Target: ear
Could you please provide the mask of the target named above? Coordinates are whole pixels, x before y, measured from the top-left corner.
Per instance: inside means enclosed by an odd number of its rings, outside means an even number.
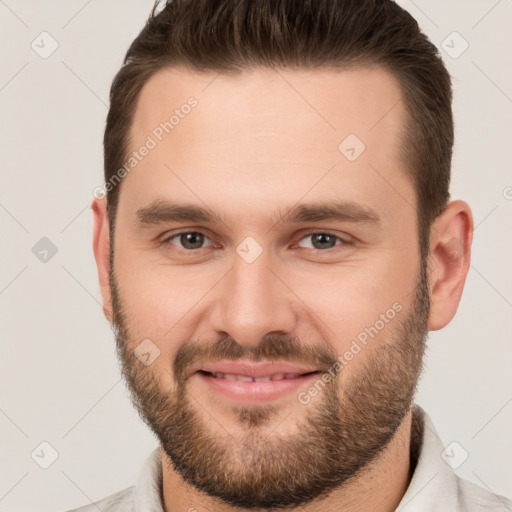
[[[109,256],[110,252],[109,223],[107,211],[107,199],[105,197],[94,199],[91,205],[94,215],[93,242],[93,249],[97,267],[100,289],[103,301],[103,312],[108,321],[112,324],[112,311],[111,294],[109,280],[110,267]]]
[[[431,300],[431,306],[428,324],[428,330],[439,330],[448,324],[454,316],[458,308],[470,264],[471,247],[474,227],[472,213],[468,204],[463,201],[457,200],[450,202],[444,212],[434,221],[430,233],[430,245],[429,266],[432,270],[429,279],[429,285]]]

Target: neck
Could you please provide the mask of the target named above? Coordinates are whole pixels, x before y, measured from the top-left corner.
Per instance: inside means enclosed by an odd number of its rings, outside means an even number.
[[[410,461],[412,412],[408,412],[393,438],[381,454],[355,478],[348,481],[323,498],[290,510],[304,512],[322,512],[332,510],[340,510],[351,512],[373,510],[381,512],[391,512],[395,510],[406,491],[409,484],[411,468]],[[179,474],[175,472],[165,453],[162,451],[162,470],[163,479],[162,488],[164,512],[175,512],[209,510],[220,512],[241,512],[241,509],[230,506],[218,499],[207,496],[184,481]],[[266,512],[261,509],[251,509],[251,512]]]

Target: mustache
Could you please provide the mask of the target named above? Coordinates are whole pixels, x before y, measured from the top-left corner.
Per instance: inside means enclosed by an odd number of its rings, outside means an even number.
[[[302,342],[295,336],[269,334],[263,338],[259,344],[253,347],[239,345],[232,337],[227,336],[216,341],[207,343],[200,343],[191,341],[182,345],[178,350],[174,359],[173,368],[175,379],[179,382],[186,380],[187,372],[190,367],[198,363],[212,363],[222,361],[236,361],[242,359],[257,362],[261,361],[270,362],[287,362],[299,364],[312,365],[326,371],[336,362],[338,354],[327,344],[319,342],[308,344]]]

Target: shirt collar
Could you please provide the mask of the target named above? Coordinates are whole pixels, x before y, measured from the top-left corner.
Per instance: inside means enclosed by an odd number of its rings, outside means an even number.
[[[426,510],[436,510],[436,512],[452,512],[458,510],[458,478],[452,469],[442,458],[443,446],[431,419],[421,407],[417,404],[413,406],[412,415],[411,442],[411,454],[416,454],[414,470],[410,483],[396,510],[398,512],[422,512]]]
[[[133,512],[163,512],[162,473],[162,454],[160,446],[153,450],[144,463],[140,471],[133,496]]]

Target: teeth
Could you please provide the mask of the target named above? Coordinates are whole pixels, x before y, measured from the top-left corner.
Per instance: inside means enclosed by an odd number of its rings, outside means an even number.
[[[270,376],[260,377],[253,377],[242,375],[229,374],[225,374],[220,372],[216,372],[212,374],[215,378],[217,378],[235,381],[250,382],[262,382],[277,381],[286,379],[290,379],[299,377],[303,374],[284,374],[282,373],[278,374],[274,374]]]
[[[223,378],[227,380],[238,380],[236,375],[217,373],[214,375],[218,378]]]
[[[301,374],[286,374],[284,378],[287,379],[289,379],[296,378],[301,376]]]

